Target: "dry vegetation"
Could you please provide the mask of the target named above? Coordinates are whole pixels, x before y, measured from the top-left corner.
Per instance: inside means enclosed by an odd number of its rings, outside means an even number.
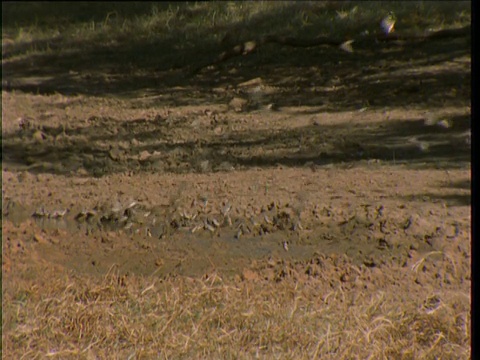
[[[333,259],[323,259],[320,268],[330,276],[322,278],[288,275],[276,282],[264,281],[249,271],[244,274],[243,279],[225,280],[214,273],[202,278],[176,277],[161,280],[155,277],[119,276],[114,269],[103,278],[51,273],[41,283],[37,280],[23,280],[15,282],[15,291],[4,292],[4,353],[10,358],[129,358],[143,359],[160,358],[199,358],[222,359],[250,358],[341,359],[451,359],[468,358],[469,310],[468,294],[455,291],[438,291],[429,288],[412,293],[408,287],[391,284],[381,289],[366,285],[384,276],[381,272],[358,268],[352,270],[356,281],[339,283]],[[399,269],[399,281],[413,282],[414,272],[411,268]]]

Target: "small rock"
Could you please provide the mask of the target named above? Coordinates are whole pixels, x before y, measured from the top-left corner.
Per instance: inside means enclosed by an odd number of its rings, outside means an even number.
[[[138,146],[140,145],[139,141],[135,138],[134,137],[131,141],[131,145],[134,146]]]
[[[140,161],[144,161],[151,157],[151,154],[146,150],[142,151],[139,155],[139,159]]]
[[[164,265],[164,260],[160,258],[159,258],[155,261],[155,265],[158,267],[160,267]]]
[[[81,176],[85,176],[89,175],[88,171],[84,168],[82,167],[76,170],[76,175]]]
[[[239,84],[238,83],[238,87],[251,87],[261,85],[263,84],[263,81],[261,77],[256,77],[258,78],[254,78]]]
[[[232,164],[227,161],[224,161],[216,167],[216,170],[219,171],[231,171],[235,170],[235,168]]]
[[[249,281],[255,281],[259,279],[259,275],[256,272],[249,269],[244,269],[242,273],[242,279]]]
[[[203,172],[207,172],[210,168],[210,164],[209,160],[204,160],[199,163],[199,170]]]
[[[239,97],[234,97],[229,103],[229,107],[231,108],[236,112],[241,112],[245,110],[247,106],[248,102],[247,100]]]
[[[47,140],[47,135],[41,131],[39,130],[38,130],[34,132],[32,136],[34,140],[38,142],[43,142],[46,138]]]
[[[119,149],[113,149],[109,151],[109,156],[111,160],[116,161],[120,160],[122,153]]]
[[[40,234],[34,234],[33,240],[38,243],[42,244],[46,244],[49,242]]]

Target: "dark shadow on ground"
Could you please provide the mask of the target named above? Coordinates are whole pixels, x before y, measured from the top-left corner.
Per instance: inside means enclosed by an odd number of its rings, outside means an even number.
[[[250,38],[242,38],[242,29],[258,27],[264,29],[272,17],[284,18],[289,12],[298,11],[299,4],[293,4],[274,11],[260,13],[249,19],[218,30],[219,34],[237,34],[225,43],[201,31],[173,30],[162,37],[155,36],[133,39],[112,33],[111,38],[73,42],[59,33],[57,37],[23,45],[5,46],[3,53],[3,88],[8,91],[13,90],[41,94],[52,93],[134,97],[162,95],[172,95],[168,101],[158,104],[168,106],[182,106],[193,102],[203,104],[224,103],[235,94],[227,91],[224,97],[211,96],[212,88],[228,89],[253,78],[261,77],[266,85],[276,87],[278,93],[275,97],[278,106],[327,105],[330,111],[342,111],[367,106],[374,107],[427,106],[449,106],[464,105],[470,97],[470,64],[458,60],[471,54],[470,38],[443,39],[412,43],[363,43],[359,41],[354,53],[347,53],[334,47],[294,48],[272,44],[266,45],[251,55],[235,58],[193,74],[191,70],[201,64],[213,61],[224,50]],[[153,10],[145,4],[137,6],[130,14],[123,11],[120,3],[115,15],[109,15],[107,4],[101,3],[91,21],[103,23],[138,16]],[[89,20],[84,3],[80,8],[79,22]],[[194,16],[186,5],[178,5],[185,16]],[[318,5],[318,11],[330,12],[334,10],[325,5]],[[295,29],[295,33],[302,34],[303,29]],[[43,7],[37,11],[47,13]],[[199,95],[192,99],[193,92]],[[450,94],[455,88],[455,95]],[[25,48],[41,50],[32,51]]]
[[[80,168],[85,175],[102,176],[112,173],[130,171],[165,171],[177,173],[239,170],[252,167],[301,166],[317,167],[332,164],[351,166],[365,161],[374,164],[405,164],[420,168],[457,168],[469,165],[471,153],[466,134],[470,126],[470,116],[454,116],[447,119],[450,126],[426,125],[424,120],[391,120],[379,123],[331,125],[314,124],[292,129],[276,128],[267,130],[249,129],[218,136],[210,129],[195,130],[192,126],[193,119],[185,117],[171,118],[139,119],[123,122],[110,118],[89,118],[89,126],[64,129],[60,127],[43,127],[41,132],[35,129],[21,129],[3,137],[3,160],[4,168],[12,167],[26,169],[34,173],[76,174]]]
[[[5,45],[3,49],[3,90],[42,94],[58,93],[135,98],[152,97],[156,107],[225,104],[237,96],[252,100],[252,93],[238,88],[239,83],[258,78],[272,90],[264,97],[262,105],[273,103],[278,107],[321,107],[323,112],[336,112],[363,109],[464,107],[470,105],[470,38],[439,39],[412,43],[364,43],[358,41],[353,54],[331,47],[295,48],[270,44],[247,56],[237,57],[195,73],[190,70],[199,64],[211,62],[227,47],[249,39],[241,29],[258,28],[267,33],[266,25],[274,18],[282,18],[304,6],[318,6],[317,12],[336,12],[335,6],[292,3],[272,12],[263,12],[218,30],[217,39],[208,33],[176,28],[164,35],[131,39],[121,35],[75,42],[60,33],[55,37],[32,43]],[[38,141],[30,142],[36,130],[27,129],[3,136],[3,162],[8,166],[23,166],[34,172],[70,173],[82,168],[90,175],[102,175],[119,171],[211,171],[258,166],[316,166],[374,160],[433,166],[455,167],[470,161],[470,149],[463,134],[470,128],[470,117],[449,118],[452,127],[427,126],[421,121],[390,120],[373,128],[360,125],[354,127],[314,125],[288,130],[249,131],[218,137],[211,136],[207,131],[197,139],[182,138],[181,132],[194,132],[187,119],[140,119],[123,123],[107,118],[93,118],[88,127],[67,129],[43,127]],[[45,14],[47,20],[63,7],[65,14],[61,17],[67,25],[70,20],[66,6],[79,6],[78,21],[106,27],[110,23],[152,12],[152,5],[141,3],[131,11],[123,10],[120,3],[113,14],[108,3],[99,3],[93,18],[88,16],[88,7],[95,3],[63,3],[50,12],[51,4],[43,5],[36,3],[38,10],[7,15],[11,8],[3,6],[5,20],[2,27],[15,25],[13,18],[19,19],[18,27],[40,20],[31,14]],[[193,17],[195,9],[181,3],[177,8],[183,17]],[[220,37],[233,34],[223,44]],[[306,35],[302,29],[295,29],[295,34]],[[118,142],[129,142],[119,150]],[[341,7],[348,9],[356,5],[350,3]]]
[[[471,194],[464,194],[466,193],[458,194],[442,194],[426,193],[419,194],[412,196],[403,197],[406,201],[410,201],[433,202],[440,202],[445,203],[448,207],[463,206],[471,206]]]
[[[471,190],[471,179],[469,179],[467,180],[459,181],[451,183],[445,186],[446,188],[450,188],[466,190]]]

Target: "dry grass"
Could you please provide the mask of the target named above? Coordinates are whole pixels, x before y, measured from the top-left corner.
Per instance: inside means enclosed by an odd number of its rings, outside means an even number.
[[[297,359],[469,359],[469,302],[468,293],[453,291],[421,291],[416,293],[406,285],[390,284],[371,291],[370,287],[328,282],[321,276],[300,281],[294,276],[287,276],[279,281],[224,279],[215,274],[202,278],[175,277],[162,280],[156,277],[120,276],[113,271],[104,277],[61,275],[57,272],[47,273],[40,279],[32,279],[27,273],[4,277],[3,353],[6,359],[80,358],[97,359],[207,358],[212,359],[286,358]],[[373,275],[365,267],[360,277],[375,282],[383,277],[380,271]],[[410,268],[405,268],[403,277],[415,277],[415,272]],[[336,279],[334,273],[329,278]]]

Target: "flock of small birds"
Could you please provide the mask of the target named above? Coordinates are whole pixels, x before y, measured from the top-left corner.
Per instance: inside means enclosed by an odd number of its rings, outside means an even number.
[[[396,30],[394,28],[396,21],[396,17],[394,13],[390,11],[380,22],[380,26],[381,30],[387,36]],[[351,53],[355,52],[352,46],[354,40],[350,39],[340,44],[339,48],[344,51]],[[346,19],[350,16],[355,14],[359,8],[355,7],[349,12],[345,11],[337,11],[337,17],[342,20]],[[368,29],[362,34],[368,35]]]
[[[88,224],[91,228],[117,230],[122,230],[132,234],[144,234],[145,236],[163,238],[175,231],[185,231],[193,234],[203,231],[213,234],[218,234],[221,228],[233,231],[235,240],[247,235],[259,236],[281,230],[293,231],[297,232],[303,230],[298,212],[287,204],[282,206],[275,202],[254,210],[250,208],[237,208],[227,201],[223,202],[217,206],[210,204],[206,197],[198,196],[189,205],[173,207],[168,205],[161,205],[150,207],[146,207],[135,201],[130,201],[122,206],[118,201],[114,204],[109,206],[103,205],[88,209],[83,209],[73,215],[73,220],[78,224]],[[31,215],[37,218],[62,220],[70,210],[66,209],[49,211],[42,207]],[[289,248],[285,246],[285,251]]]

